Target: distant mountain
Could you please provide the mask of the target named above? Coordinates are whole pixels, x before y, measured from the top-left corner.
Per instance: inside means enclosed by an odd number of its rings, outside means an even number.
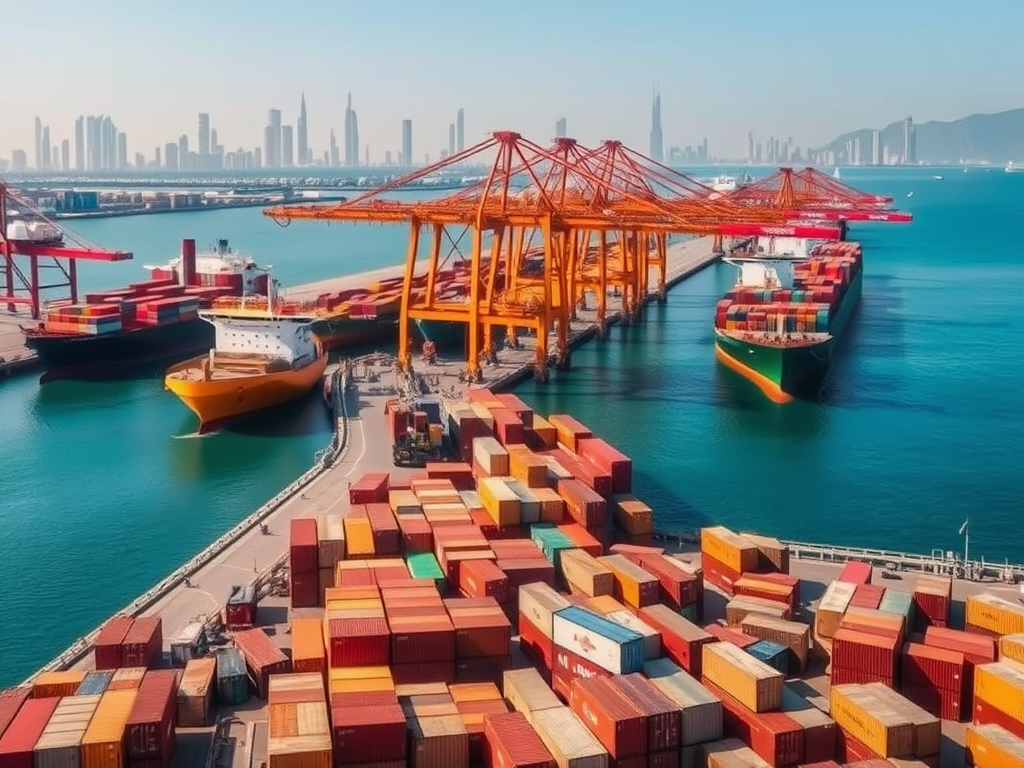
[[[985,162],[1002,165],[1009,161],[1024,162],[1024,108],[992,114],[977,114],[949,122],[932,121],[915,125],[917,162],[928,164],[937,164],[967,162]],[[870,163],[872,159],[872,129],[860,129],[842,135],[823,147],[821,151],[834,151],[839,158],[852,159],[847,157],[847,142],[859,139],[861,163]],[[889,148],[889,154],[902,156],[904,148],[904,122],[899,120],[881,129],[881,146]]]

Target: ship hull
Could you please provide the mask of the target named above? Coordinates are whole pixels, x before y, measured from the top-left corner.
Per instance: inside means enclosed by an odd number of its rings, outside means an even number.
[[[313,323],[312,330],[326,350],[348,346],[386,341],[394,342],[397,337],[397,317],[370,318],[366,319],[358,318],[340,317],[320,319]]]
[[[795,395],[821,380],[830,367],[834,353],[840,343],[860,298],[862,287],[862,271],[859,271],[850,284],[829,327],[829,332],[821,335],[821,340],[799,345],[785,345],[760,342],[715,329],[715,356],[727,367],[751,381],[773,402],[784,403],[792,401]]]
[[[140,364],[186,358],[210,347],[214,341],[215,332],[210,324],[199,318],[160,326],[150,326],[98,335],[52,333],[34,329],[25,330],[26,346],[36,354],[46,370],[41,377],[42,382],[60,379],[91,378],[112,374]]]
[[[242,416],[289,402],[304,396],[320,382],[325,372],[328,358],[324,352],[314,361],[300,369],[223,379],[199,380],[168,375],[165,379],[165,386],[178,397],[200,420],[199,434],[210,432]],[[175,370],[200,369],[207,358],[204,354],[177,366]]]

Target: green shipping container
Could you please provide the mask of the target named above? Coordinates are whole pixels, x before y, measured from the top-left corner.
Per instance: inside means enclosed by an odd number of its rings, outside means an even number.
[[[560,530],[549,524],[535,524],[530,526],[531,540],[539,546],[544,556],[555,565],[556,570],[561,576],[560,563],[560,553],[565,550],[577,548],[575,544]]]
[[[217,667],[217,695],[219,703],[223,706],[233,706],[245,703],[249,697],[249,680],[245,662],[241,651],[235,648],[229,648],[216,651]]]
[[[406,564],[411,576],[416,579],[431,579],[443,583],[445,576],[435,556],[431,553],[417,553],[406,556]]]
[[[913,625],[913,598],[912,594],[905,592],[901,592],[887,589],[883,595],[878,610],[902,616],[905,618],[905,627],[908,632]]]

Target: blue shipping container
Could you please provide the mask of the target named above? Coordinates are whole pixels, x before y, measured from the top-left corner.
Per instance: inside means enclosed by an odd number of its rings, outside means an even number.
[[[790,649],[787,647],[769,640],[761,640],[745,649],[747,653],[783,674],[788,673]]]
[[[90,671],[76,690],[75,695],[99,695],[105,692],[114,674],[114,670],[107,670],[103,671]]]
[[[217,665],[217,693],[220,704],[226,706],[238,705],[246,702],[249,697],[249,679],[243,655],[237,648],[229,648],[216,651]]]
[[[644,651],[645,637],[639,633],[576,606],[571,606],[562,609],[554,614],[555,633],[557,637],[559,624],[565,622],[572,626],[586,630],[615,643],[619,649],[619,656],[616,660],[619,669],[608,668],[615,665],[602,664],[597,658],[587,657],[592,661],[606,668],[611,672],[625,674],[642,671],[644,663]]]

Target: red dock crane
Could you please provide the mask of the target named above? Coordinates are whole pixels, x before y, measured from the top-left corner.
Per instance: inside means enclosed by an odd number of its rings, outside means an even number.
[[[68,295],[56,297],[74,303],[78,301],[77,260],[81,259],[112,262],[132,259],[131,252],[104,250],[70,234],[52,222],[33,205],[0,180],[0,303],[6,304],[8,311],[13,313],[20,306],[29,306],[32,319],[40,318],[44,291],[68,288]],[[43,273],[49,274],[54,282],[44,282]]]

